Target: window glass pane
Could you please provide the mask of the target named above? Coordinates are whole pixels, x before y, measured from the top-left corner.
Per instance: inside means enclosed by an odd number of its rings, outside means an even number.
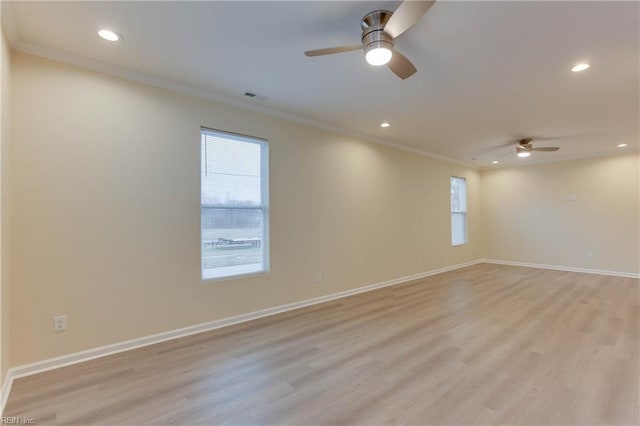
[[[451,212],[466,212],[467,208],[466,203],[466,183],[465,179],[452,177],[451,180]]]
[[[459,211],[459,186],[456,179],[455,178],[451,178],[451,212]]]
[[[202,257],[203,278],[213,278],[262,271],[264,267],[262,259],[263,226],[262,225],[263,213],[261,209],[227,209],[203,208],[201,212],[202,234],[202,242],[203,246]]]
[[[261,204],[261,187],[260,183],[261,147],[259,143],[244,142],[215,136],[209,133],[203,133],[202,156],[202,204],[207,205],[225,205],[248,206]]]
[[[458,245],[466,243],[466,214],[462,213],[452,213],[451,217],[452,233],[452,245]]]

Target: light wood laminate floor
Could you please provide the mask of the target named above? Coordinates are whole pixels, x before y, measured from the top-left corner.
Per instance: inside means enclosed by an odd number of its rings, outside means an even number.
[[[4,415],[34,417],[40,424],[364,424],[639,424],[639,281],[635,279],[517,267],[482,264],[402,285],[395,286],[234,326],[155,345],[16,380]]]

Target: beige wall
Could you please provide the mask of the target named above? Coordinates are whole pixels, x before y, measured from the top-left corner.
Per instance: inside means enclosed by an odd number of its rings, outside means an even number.
[[[14,125],[15,142],[12,147],[12,183],[14,216],[12,246],[12,320],[11,365],[18,365],[94,347],[340,291],[481,258],[482,248],[479,172],[463,166],[351,138],[15,52],[13,59]],[[199,278],[199,181],[200,125],[269,139],[270,145],[271,274],[203,284]],[[449,176],[467,177],[469,190],[469,245],[450,247]],[[68,332],[52,333],[52,316],[68,314]],[[325,276],[320,285],[313,280],[317,271]]]
[[[13,109],[11,149],[8,157],[6,116],[9,51],[3,38],[2,203],[2,372],[9,361],[13,366],[177,328],[332,293],[485,257],[494,259],[639,273],[639,159],[637,154],[478,172],[474,169],[124,80],[20,53],[11,55]],[[199,126],[264,137],[270,140],[271,274],[204,284],[199,280]],[[469,190],[469,245],[451,248],[449,225],[449,176],[467,177]],[[67,313],[70,327],[65,333],[52,333],[52,316]],[[12,279],[11,341],[8,330],[8,270]],[[6,223],[9,204],[14,215],[9,228]],[[323,272],[323,282],[315,283],[315,273]],[[565,201],[572,192],[577,200]],[[12,256],[6,258],[8,242]],[[11,242],[4,240],[11,230]]]
[[[637,153],[617,156],[484,171],[482,177],[483,225],[487,257],[493,259],[634,273],[640,272],[639,157]],[[565,200],[571,194],[575,194],[575,201]]]
[[[8,222],[9,218],[8,187],[8,154],[9,140],[11,133],[10,77],[10,69],[11,51],[7,40],[0,24],[0,105],[0,229],[0,384],[3,382],[9,365],[9,343],[10,338],[9,321],[9,298],[9,229]]]

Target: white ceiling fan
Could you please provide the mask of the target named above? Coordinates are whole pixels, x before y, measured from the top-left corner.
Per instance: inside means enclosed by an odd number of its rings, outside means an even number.
[[[394,48],[394,40],[419,21],[435,1],[419,1],[405,0],[394,12],[383,10],[374,10],[363,17],[360,25],[362,30],[361,44],[319,49],[306,51],[305,55],[309,57],[319,56],[352,51],[363,49],[368,63],[375,66],[385,65],[401,79],[405,79],[414,74],[417,70],[413,64],[403,55]]]

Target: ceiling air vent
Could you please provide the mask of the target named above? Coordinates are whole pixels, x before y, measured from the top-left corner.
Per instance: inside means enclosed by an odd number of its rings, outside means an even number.
[[[247,90],[242,94],[246,97],[259,101],[266,101],[267,99],[267,97],[262,95],[260,95],[248,90]]]

